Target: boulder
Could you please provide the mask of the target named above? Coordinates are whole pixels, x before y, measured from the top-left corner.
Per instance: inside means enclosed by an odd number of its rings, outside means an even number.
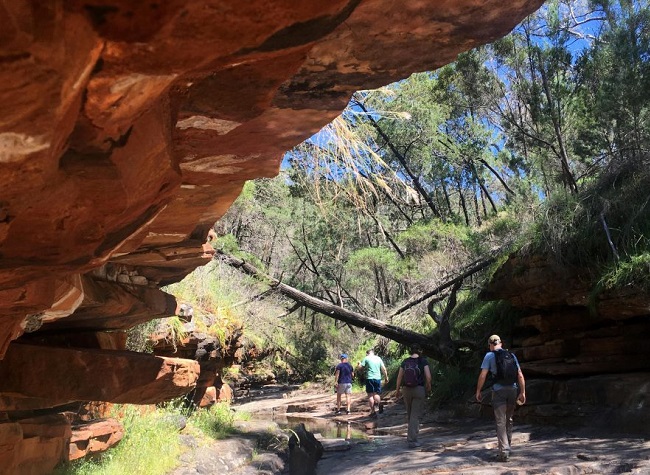
[[[116,419],[98,419],[86,423],[78,424],[72,427],[68,457],[69,462],[80,458],[101,453],[107,450],[118,443],[122,439],[124,432],[122,425]]]
[[[312,433],[306,430],[305,426],[301,423],[293,428],[293,433],[289,439],[289,471],[290,475],[314,475],[316,472],[316,465],[322,456],[324,451],[322,445],[315,437]]]

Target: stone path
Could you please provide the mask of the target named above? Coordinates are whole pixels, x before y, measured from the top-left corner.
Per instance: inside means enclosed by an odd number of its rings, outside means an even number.
[[[269,431],[269,420],[274,418],[281,422],[286,415],[294,425],[301,420],[309,424],[326,421],[341,435],[337,451],[326,451],[317,468],[318,475],[447,474],[489,475],[498,474],[537,475],[545,474],[564,475],[591,474],[650,474],[650,439],[613,434],[598,434],[585,430],[568,430],[559,428],[517,425],[516,419],[511,460],[505,464],[494,461],[496,441],[494,426],[489,418],[469,418],[455,419],[448,414],[432,413],[425,415],[420,435],[422,447],[408,450],[405,439],[405,410],[401,402],[387,400],[384,413],[377,419],[368,419],[365,394],[354,395],[353,413],[349,416],[334,416],[335,395],[297,391],[281,393],[263,400],[244,403],[234,407],[268,422],[243,422],[242,435],[234,439],[219,442],[218,452],[222,454],[228,450],[256,455],[240,456],[240,464],[230,464],[227,473],[248,474],[271,474],[288,473],[277,460],[271,461],[263,458],[271,455],[259,453],[249,441],[248,452],[240,450],[242,442]],[[192,475],[196,473],[224,473],[212,465],[210,471],[195,470],[177,471],[173,475]],[[360,431],[367,432],[367,438],[354,438],[354,433]],[[340,451],[342,443],[346,438],[350,450]],[[255,457],[261,462],[255,466]],[[241,445],[229,447],[222,444]]]

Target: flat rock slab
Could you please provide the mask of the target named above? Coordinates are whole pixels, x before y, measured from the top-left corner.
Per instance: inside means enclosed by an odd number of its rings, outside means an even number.
[[[338,416],[334,414],[335,396],[330,394],[298,391],[289,397],[280,395],[274,400],[265,398],[257,408],[255,400],[242,405],[237,409],[259,413],[299,416],[301,420],[328,421],[368,431],[368,439],[348,439],[349,451],[327,451],[317,465],[317,475],[414,474],[470,474],[474,475],[515,474],[521,475],[546,474],[568,475],[587,474],[650,474],[650,439],[642,437],[600,433],[583,429],[567,429],[545,426],[518,425],[515,416],[515,429],[513,435],[513,451],[509,463],[496,462],[496,437],[494,423],[488,418],[473,418],[455,419],[441,412],[425,414],[420,433],[421,448],[409,449],[406,442],[405,410],[402,402],[386,398],[384,413],[376,419],[368,418],[365,394],[353,394],[352,415]]]
[[[338,439],[325,438],[317,433],[313,436],[322,444],[324,452],[335,452],[346,451],[351,449],[351,445],[349,441],[344,439]]]
[[[182,444],[188,448],[181,457],[179,466],[167,475],[200,475],[205,474],[262,475],[266,474],[273,475],[282,473],[285,466],[284,460],[277,454],[263,451],[260,447],[260,439],[279,430],[277,425],[271,422],[252,421],[236,422],[236,433],[224,440],[212,440],[207,442],[204,436],[196,437],[190,434],[181,435]]]
[[[343,453],[326,453],[318,465],[317,474],[330,475],[354,473],[355,475],[452,473],[459,474],[499,474],[506,473],[521,474],[604,474],[625,473],[650,474],[650,442],[645,440],[565,434],[557,429],[537,428],[519,428],[513,444],[513,452],[509,463],[499,463],[494,460],[495,452],[493,428],[482,425],[472,432],[471,427],[439,429],[420,438],[422,447],[409,450],[404,437],[396,436],[377,438],[366,444],[353,444],[350,451]]]

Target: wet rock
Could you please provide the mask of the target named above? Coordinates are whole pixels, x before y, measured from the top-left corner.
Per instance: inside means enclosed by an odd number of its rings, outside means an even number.
[[[323,454],[323,445],[315,438],[313,434],[306,430],[305,426],[302,423],[294,428],[292,436],[289,439],[289,465],[290,475],[314,475],[316,472],[316,464]]]

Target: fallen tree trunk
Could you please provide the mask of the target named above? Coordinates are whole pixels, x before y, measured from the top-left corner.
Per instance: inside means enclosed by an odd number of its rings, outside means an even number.
[[[439,345],[440,337],[437,333],[426,335],[408,330],[333,304],[314,297],[265,274],[260,271],[253,265],[243,260],[227,254],[218,249],[215,254],[215,258],[234,268],[238,269],[250,276],[262,281],[288,298],[314,311],[356,327],[364,329],[376,334],[384,336],[392,340],[405,345],[417,344],[421,346],[424,354],[435,360],[447,362],[455,358]]]

